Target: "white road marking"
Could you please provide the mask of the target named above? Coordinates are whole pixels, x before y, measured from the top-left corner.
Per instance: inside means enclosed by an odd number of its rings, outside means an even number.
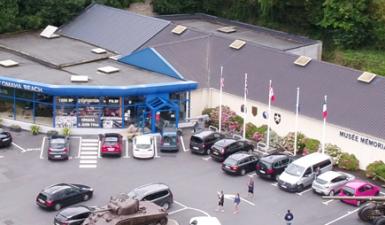
[[[209,156],[208,157],[204,157],[201,159],[207,161],[212,157]]]
[[[277,182],[273,182],[275,183],[271,183],[271,185],[276,186],[277,188],[278,184]]]
[[[297,195],[302,196],[303,194],[312,190],[310,187],[309,189],[307,189],[299,193],[296,193]]]
[[[26,150],[13,142],[12,141],[12,145],[13,145],[21,150],[21,152],[26,152]]]
[[[183,207],[183,210],[188,210],[188,209],[196,211],[201,213],[207,216],[211,216],[208,213],[202,210],[196,208],[190,207],[187,206],[179,202],[174,200],[174,204],[175,203]],[[183,211],[181,210],[177,210],[173,212],[173,214],[178,212],[179,211]]]
[[[359,208],[356,209],[352,211],[348,211],[346,214],[339,217],[325,224],[325,225],[329,225],[334,223],[354,213],[358,211],[359,210],[361,209]]]
[[[128,147],[129,143],[127,139],[125,139],[125,154],[124,158],[130,158],[129,154],[129,150]]]
[[[182,145],[183,151],[186,152],[190,150],[188,149],[186,149],[185,146],[184,141],[182,136],[179,137]]]
[[[253,178],[255,175],[256,174],[249,174],[248,177]]]
[[[41,148],[40,159],[44,159],[43,155],[45,146],[45,143],[46,137],[43,137]]]
[[[225,199],[234,200],[235,196],[236,195],[226,194],[224,196]],[[254,203],[247,200],[241,197],[241,202],[245,202],[249,204],[250,205],[255,206],[255,205]]]
[[[182,211],[187,209],[189,208],[185,207],[174,211],[168,212],[168,215],[171,215]]]
[[[98,155],[98,153],[96,152],[83,152],[80,154],[85,155]],[[78,157],[81,158],[81,157],[82,156]]]
[[[2,158],[4,158],[4,156],[0,156],[0,160]]]
[[[80,160],[80,164],[96,164],[97,162],[97,160]]]
[[[81,156],[78,158],[83,159],[97,159],[97,156],[90,156],[86,155],[88,156]]]
[[[98,166],[95,164],[83,164],[79,165],[79,168],[95,168]]]
[[[39,151],[42,149],[40,148],[28,148],[27,147],[26,152],[31,151]]]
[[[81,149],[82,143],[82,138],[80,137],[78,149],[78,156],[76,157],[80,158]]]
[[[98,158],[101,158],[101,149],[100,151],[101,147],[101,142],[99,139],[98,144],[98,148],[97,152],[98,154]]]
[[[187,206],[179,202],[174,200],[175,203],[183,207],[184,208],[189,208]]]
[[[157,140],[157,136],[153,136],[154,140],[154,144],[155,158],[160,158],[160,156],[158,154]]]
[[[327,205],[331,202],[335,201],[333,200],[335,199],[329,199],[331,200],[323,201],[322,204]]]

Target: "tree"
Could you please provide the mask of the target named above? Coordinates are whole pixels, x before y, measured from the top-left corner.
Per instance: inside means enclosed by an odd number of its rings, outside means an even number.
[[[364,44],[369,36],[369,32],[370,22],[368,14],[368,0],[357,0],[353,1],[349,0],[325,0],[324,5],[324,13],[322,21],[319,24],[322,28],[333,31],[333,40],[336,45],[340,47],[349,48],[356,48]]]
[[[18,12],[18,7],[17,0],[3,0],[1,1],[0,2],[0,33],[10,31],[16,28],[16,20]]]

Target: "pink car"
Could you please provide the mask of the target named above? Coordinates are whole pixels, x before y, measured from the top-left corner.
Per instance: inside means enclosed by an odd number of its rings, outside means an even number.
[[[340,193],[339,191],[339,196],[377,196],[380,192],[380,187],[377,186],[365,181],[359,180],[354,180],[352,181],[347,183],[342,187]],[[356,200],[340,200],[348,204],[350,204],[358,206],[362,203],[362,201]]]

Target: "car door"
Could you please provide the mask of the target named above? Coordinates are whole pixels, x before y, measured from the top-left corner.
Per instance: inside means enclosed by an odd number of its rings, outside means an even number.
[[[356,191],[356,196],[365,196],[366,190],[365,185],[363,185],[359,187]]]
[[[254,171],[256,167],[257,159],[255,156],[250,156],[248,157],[249,159],[248,165],[247,169],[248,167],[247,171],[249,172]]]
[[[344,175],[341,175],[337,177],[333,179],[332,179],[330,184],[332,189],[335,191],[337,191],[346,183],[347,179],[348,178]]]
[[[276,171],[277,175],[278,175],[282,173],[288,165],[290,162],[289,158],[285,158],[285,159],[280,160],[280,164],[279,169],[278,167]]]
[[[239,171],[246,170],[244,171],[248,172],[248,164],[249,160],[247,156],[246,158],[241,159],[238,163],[239,169]]]
[[[282,169],[282,164],[281,160],[278,160],[272,164],[273,172],[274,170],[275,175],[279,174]]]
[[[305,171],[305,172],[302,179],[303,181],[303,185],[304,187],[309,186],[311,185],[314,179],[314,174],[312,170],[312,167],[308,167]]]
[[[82,213],[75,216],[71,218],[72,223],[69,225],[82,225],[82,224],[84,221],[90,214],[89,212],[85,212],[87,213]]]

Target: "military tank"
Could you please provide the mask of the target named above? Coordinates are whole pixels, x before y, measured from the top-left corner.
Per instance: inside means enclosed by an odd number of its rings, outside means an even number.
[[[323,196],[324,199],[348,200],[357,200],[363,202],[369,202],[369,203],[361,207],[358,212],[358,216],[362,221],[371,223],[374,225],[385,225],[385,196]]]
[[[166,225],[168,221],[167,212],[161,207],[151,202],[147,201],[140,201],[120,196],[120,197],[111,198],[108,204],[104,207],[91,213],[89,217],[81,225]]]

